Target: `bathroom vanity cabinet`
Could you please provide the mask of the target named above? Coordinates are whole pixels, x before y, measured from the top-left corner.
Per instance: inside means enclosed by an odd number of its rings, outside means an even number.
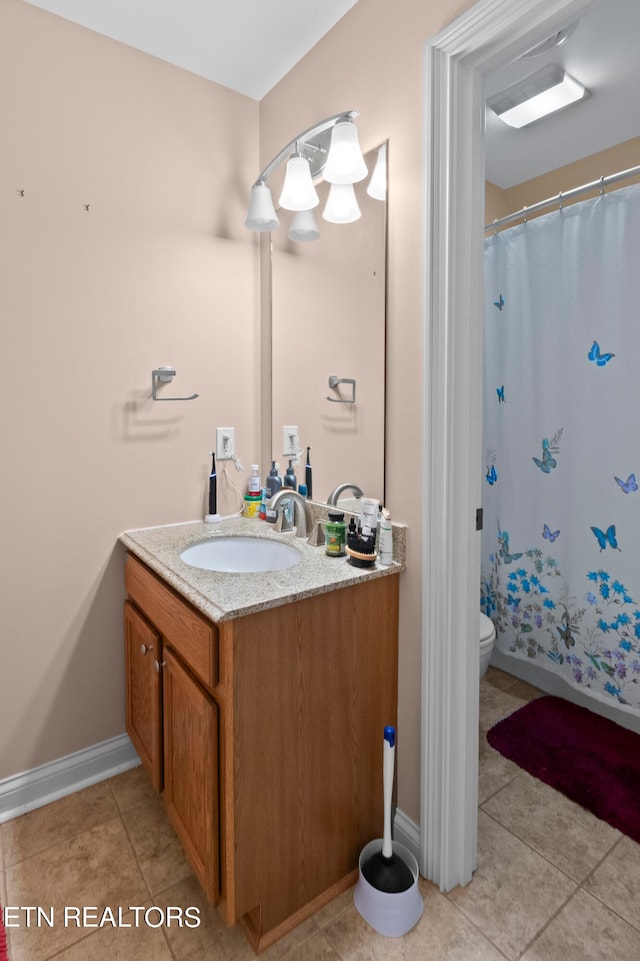
[[[390,574],[213,623],[138,558],[129,553],[126,563],[125,625],[127,684],[127,729],[176,830],[210,903],[217,905],[228,925],[241,921],[255,950],[267,947],[356,880],[359,852],[368,841],[380,836],[382,824],[382,737],[384,725],[397,723],[397,673],[398,577]]]

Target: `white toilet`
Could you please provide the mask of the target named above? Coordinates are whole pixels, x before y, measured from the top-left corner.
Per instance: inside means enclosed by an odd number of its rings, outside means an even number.
[[[494,644],[496,634],[494,626],[491,620],[484,613],[480,612],[480,641],[479,664],[479,676],[481,680],[487,670]]]

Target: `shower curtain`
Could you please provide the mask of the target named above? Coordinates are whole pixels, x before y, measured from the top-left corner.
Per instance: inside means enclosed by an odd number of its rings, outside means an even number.
[[[486,238],[485,249],[484,455],[481,607],[496,625],[498,651],[510,657],[523,659],[554,673],[589,695],[640,716],[640,185],[628,187],[554,212]]]

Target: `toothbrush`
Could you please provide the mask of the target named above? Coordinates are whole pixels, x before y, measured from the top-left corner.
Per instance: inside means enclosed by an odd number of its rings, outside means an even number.
[[[306,449],[307,453],[305,471],[305,481],[307,489],[307,498],[310,499],[312,498],[312,470],[310,462],[310,445]]]
[[[212,466],[209,481],[209,515],[217,515],[217,478],[215,462],[215,453],[210,451],[212,458]]]

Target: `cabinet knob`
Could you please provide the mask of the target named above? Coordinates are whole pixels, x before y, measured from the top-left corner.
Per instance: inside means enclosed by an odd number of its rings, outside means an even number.
[[[166,661],[158,662],[160,661],[156,660],[154,662],[154,668],[157,673],[159,673],[162,667],[166,666]]]
[[[142,642],[140,649],[141,656],[153,650],[153,645],[147,645],[143,643]]]

